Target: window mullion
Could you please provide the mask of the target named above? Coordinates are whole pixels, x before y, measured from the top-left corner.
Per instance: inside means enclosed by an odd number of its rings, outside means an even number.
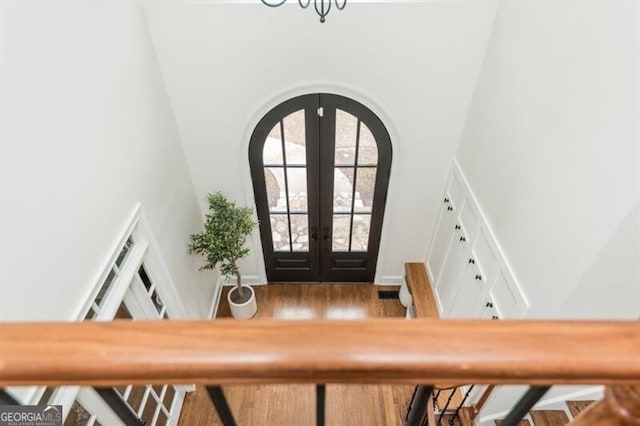
[[[292,230],[290,214],[289,192],[288,177],[288,170],[286,153],[285,144],[286,144],[284,130],[284,121],[280,120],[281,141],[283,160],[283,169],[285,188],[285,195],[287,215],[287,220],[289,244],[290,252],[293,252],[292,241]]]
[[[352,250],[352,243],[353,227],[355,207],[355,199],[357,180],[357,169],[359,149],[361,121],[358,119],[357,123],[356,132],[355,156],[354,160],[353,173],[353,182],[351,202],[350,219],[349,233],[348,246],[348,251],[351,252]]]

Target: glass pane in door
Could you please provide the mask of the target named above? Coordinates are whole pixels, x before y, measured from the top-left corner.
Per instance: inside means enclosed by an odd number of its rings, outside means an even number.
[[[371,165],[376,166],[378,163],[378,150],[376,141],[370,130],[362,121],[360,124],[360,130],[358,160],[358,166],[367,165]]]
[[[352,205],[353,189],[354,171],[352,167],[336,167],[334,170],[334,184],[333,209],[334,213],[347,213],[351,212]]]
[[[283,122],[284,134],[284,141],[287,165],[306,165],[306,145],[305,122],[305,110],[299,110],[284,118]]]
[[[306,213],[308,209],[307,192],[307,168],[297,168],[287,167],[288,198],[289,204],[289,212]]]
[[[295,251],[309,251],[309,238],[308,219],[307,214],[291,214],[291,228],[292,250]]]
[[[264,165],[284,165],[283,154],[283,150],[280,121],[273,128],[265,141],[263,149],[263,161]]]
[[[285,186],[284,183],[284,167],[265,167],[264,171],[267,196],[267,200],[270,212],[281,212],[286,211]]]
[[[344,215],[333,215],[333,240],[332,247],[333,251],[349,251],[349,244],[351,215],[346,214]]]
[[[371,215],[369,214],[357,214],[353,216],[353,227],[351,245],[351,251],[367,251],[370,231]]]
[[[358,167],[357,169],[355,199],[354,208],[355,212],[371,213],[372,210],[374,194],[376,178],[376,167]]]
[[[358,134],[358,119],[354,116],[338,109],[336,110],[335,161],[336,166],[340,165],[345,166],[354,165],[356,156],[356,145]]]
[[[272,233],[273,247],[275,251],[290,251],[289,227],[288,218],[287,214],[271,214],[270,217],[271,227]]]

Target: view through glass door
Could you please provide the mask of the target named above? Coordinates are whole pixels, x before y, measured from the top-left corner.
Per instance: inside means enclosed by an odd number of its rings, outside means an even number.
[[[375,114],[360,103],[338,95],[317,94],[298,97],[285,102],[269,112],[256,126],[250,144],[250,163],[268,281],[372,282],[374,278],[391,164],[391,144],[387,130]]]

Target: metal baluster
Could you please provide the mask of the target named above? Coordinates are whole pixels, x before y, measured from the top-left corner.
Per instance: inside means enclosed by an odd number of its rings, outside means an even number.
[[[405,425],[408,421],[409,415],[411,411],[411,407],[412,407],[416,397],[417,391],[418,393],[419,386],[415,386],[412,395],[411,399],[407,407],[407,412],[405,416]]]
[[[94,388],[94,389],[104,401],[122,421],[126,426],[139,426],[147,424],[140,419],[122,397],[116,392],[114,388]]]
[[[232,414],[229,406],[225,396],[221,387],[219,386],[207,386],[206,388],[210,398],[224,426],[236,426],[236,423]]]
[[[440,426],[444,415],[450,404],[457,389],[458,388],[453,388],[451,393],[446,403],[444,408],[442,410],[438,419],[438,426]]]
[[[417,386],[412,402],[407,414],[405,426],[420,426],[427,412],[429,395],[433,392],[433,386]]]
[[[430,426],[429,424],[429,420],[427,415],[426,414],[421,425],[422,426]]]
[[[440,393],[441,395],[441,390],[437,390],[437,392],[435,392],[433,399],[433,404],[434,412],[437,411],[438,407],[437,406],[437,401],[439,397]]]
[[[463,398],[463,399],[455,411],[454,415],[450,420],[450,425],[453,425],[455,420],[459,415],[459,413],[461,409],[464,405],[470,394],[474,388],[475,385],[471,385],[470,387]]]
[[[316,387],[316,426],[325,426],[325,412],[326,390],[326,385],[322,385],[318,384]]]
[[[15,398],[3,389],[0,389],[0,405],[21,405]]]
[[[537,386],[531,386],[516,404],[508,415],[501,424],[503,426],[516,426],[550,388],[550,386],[539,387]]]

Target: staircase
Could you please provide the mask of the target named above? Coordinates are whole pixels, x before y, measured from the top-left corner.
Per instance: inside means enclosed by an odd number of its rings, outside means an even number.
[[[532,410],[517,426],[563,426],[568,424],[572,421],[594,401],[566,401],[566,409],[546,410]],[[447,407],[445,412],[440,411],[445,407],[440,405],[441,398],[438,398],[435,405],[435,426],[474,426],[474,422],[475,412],[473,407],[461,407],[458,411],[458,406]],[[504,420],[496,420],[494,425],[501,425]]]

